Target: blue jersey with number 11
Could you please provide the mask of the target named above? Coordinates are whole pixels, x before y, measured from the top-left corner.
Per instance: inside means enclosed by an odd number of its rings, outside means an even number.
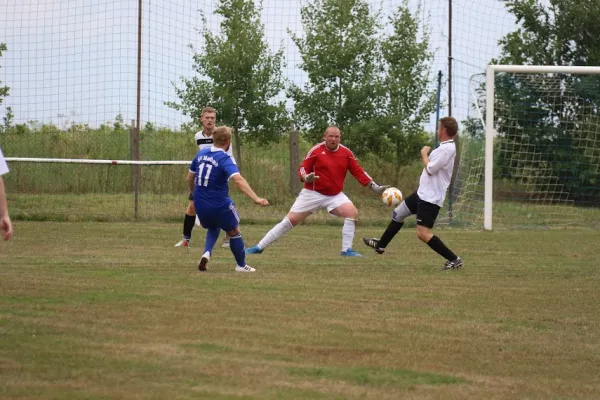
[[[213,146],[199,151],[193,160],[190,167],[190,172],[195,174],[195,180],[194,201],[204,208],[215,208],[228,207],[232,202],[229,196],[228,180],[235,174],[239,174],[239,170],[229,155],[222,149]]]

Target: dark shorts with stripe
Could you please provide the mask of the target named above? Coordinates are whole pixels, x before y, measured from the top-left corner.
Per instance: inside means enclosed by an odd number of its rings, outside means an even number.
[[[439,213],[440,208],[438,205],[427,202],[419,198],[416,191],[415,191],[404,200],[405,205],[406,205],[412,214],[416,214],[417,220],[417,224],[431,229],[434,225],[436,219]]]

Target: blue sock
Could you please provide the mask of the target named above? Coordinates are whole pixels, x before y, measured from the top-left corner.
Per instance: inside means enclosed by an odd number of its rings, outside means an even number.
[[[209,228],[207,231],[205,245],[204,251],[212,253],[213,248],[218,239],[220,233],[220,229],[218,228]]]
[[[236,260],[238,266],[243,267],[246,265],[245,260],[245,252],[243,239],[240,233],[235,236],[230,238],[230,249],[234,256]]]

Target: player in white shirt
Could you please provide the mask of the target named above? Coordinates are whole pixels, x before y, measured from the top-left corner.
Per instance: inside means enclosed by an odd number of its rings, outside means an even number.
[[[195,134],[195,140],[199,150],[213,146],[213,132],[215,128],[216,118],[216,110],[211,107],[205,107],[202,111],[200,121],[203,127],[203,130]],[[196,222],[196,212],[194,206],[193,195],[191,192],[188,197],[189,203],[184,217],[183,232],[183,239],[177,243],[174,247],[188,247],[190,241],[193,228]],[[221,247],[229,247],[229,239],[226,234]],[[227,151],[235,164],[235,160],[232,153],[232,147],[230,146]]]
[[[458,269],[463,265],[463,261],[457,256],[431,231],[444,201],[447,190],[451,180],[456,152],[456,146],[454,142],[454,138],[458,131],[457,121],[452,117],[444,117],[439,122],[437,134],[441,145],[429,154],[431,149],[428,145],[421,149],[421,156],[424,166],[418,189],[405,199],[393,212],[391,221],[380,239],[374,238],[363,238],[364,243],[375,250],[379,254],[383,254],[386,247],[403,226],[405,218],[416,213],[417,229],[417,236],[431,248],[447,260],[441,270],[447,270]]]
[[[9,172],[9,170],[5,160],[1,148],[0,151],[0,229],[2,232],[4,241],[11,239],[13,233],[11,221],[9,215],[4,184],[2,176],[3,175]]]

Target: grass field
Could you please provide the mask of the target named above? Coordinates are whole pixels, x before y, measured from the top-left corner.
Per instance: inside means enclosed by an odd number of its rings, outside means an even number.
[[[403,230],[382,257],[368,251],[356,240],[356,249],[365,250],[363,259],[347,259],[339,257],[339,226],[299,226],[262,255],[248,256],[248,263],[258,268],[255,274],[235,274],[231,253],[218,247],[206,274],[195,270],[202,243],[200,230],[196,231],[190,249],[172,248],[180,233],[180,223],[16,222],[14,241],[0,245],[0,399],[332,399],[529,398],[552,399],[598,398],[600,394],[600,306],[599,231],[570,230],[481,232],[443,229],[438,234],[465,259],[465,267],[460,271],[440,272],[441,259],[415,238],[414,229]],[[249,224],[242,229],[247,245],[256,242],[270,227]],[[382,227],[362,226],[356,236],[380,235]]]

